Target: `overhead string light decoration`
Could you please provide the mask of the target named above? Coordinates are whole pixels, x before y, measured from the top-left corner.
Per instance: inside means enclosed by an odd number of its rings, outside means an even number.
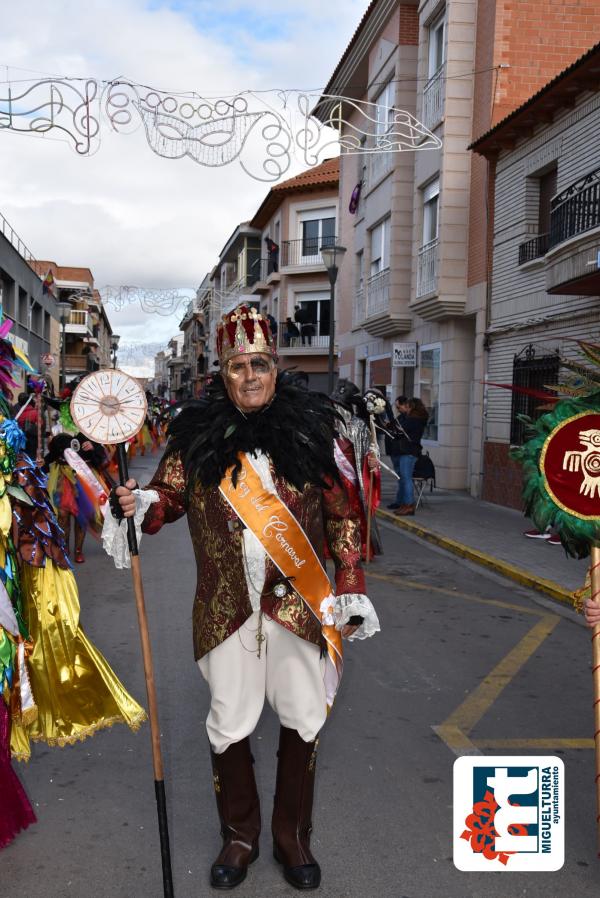
[[[288,171],[294,158],[311,167],[334,155],[388,153],[429,150],[441,147],[441,140],[409,112],[393,107],[346,97],[299,90],[245,91],[228,97],[207,99],[194,92],[180,93],[157,90],[122,78],[106,82],[93,79],[48,78],[32,82],[19,82],[17,89],[9,81],[6,96],[0,96],[0,128],[40,136],[55,134],[67,138],[77,153],[88,156],[98,150],[103,122],[117,133],[129,133],[143,126],[148,145],[153,152],[164,158],[175,159],[188,158],[197,164],[211,168],[226,166],[236,161],[249,176],[263,182],[276,182]]]
[[[151,288],[135,286],[112,286],[108,285],[98,289],[104,304],[113,308],[118,312],[134,303],[138,303],[144,312],[168,317],[178,312],[183,305],[188,306],[195,292],[194,288]]]

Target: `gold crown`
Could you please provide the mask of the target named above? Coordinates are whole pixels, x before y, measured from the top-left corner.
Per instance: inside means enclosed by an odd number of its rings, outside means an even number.
[[[237,355],[253,353],[264,353],[277,360],[275,345],[268,320],[259,313],[252,307],[241,305],[224,316],[217,329],[217,352],[222,369],[230,359]]]

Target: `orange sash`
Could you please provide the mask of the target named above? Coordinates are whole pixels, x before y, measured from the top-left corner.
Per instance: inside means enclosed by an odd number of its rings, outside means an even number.
[[[329,579],[302,526],[275,493],[266,490],[248,455],[241,453],[240,457],[242,468],[238,476],[237,487],[231,481],[232,466],[225,474],[220,486],[221,493],[242,521],[258,539],[267,554],[285,577],[292,579],[294,589],[319,621],[327,645],[328,655],[324,678],[328,707],[332,705],[341,677],[343,665],[341,633],[334,627],[333,610],[335,600]]]

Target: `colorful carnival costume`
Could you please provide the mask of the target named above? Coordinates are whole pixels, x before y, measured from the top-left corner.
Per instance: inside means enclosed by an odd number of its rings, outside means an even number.
[[[28,662],[31,685],[38,709],[37,719],[25,726],[17,720],[13,725],[12,742],[13,756],[26,760],[30,754],[29,740],[44,741],[51,745],[71,744],[117,722],[124,722],[133,730],[137,730],[147,715],[127,692],[102,655],[87,638],[79,625],[79,598],[76,584],[67,555],[62,532],[55,518],[46,490],[46,477],[23,452],[17,458],[13,476],[32,504],[16,502],[13,514],[15,539],[23,604],[23,616],[34,646]]]
[[[90,530],[94,535],[99,535],[102,529],[104,518],[103,504],[106,500],[111,487],[106,480],[103,470],[108,462],[103,447],[90,441],[82,434],[62,433],[52,438],[44,463],[48,471],[48,490],[54,510],[64,534],[68,552],[71,518],[74,522],[74,558],[77,563],[84,562],[83,547],[86,532]],[[94,487],[95,480],[101,489]],[[83,465],[78,465],[78,459],[83,461]],[[90,449],[82,448],[89,443]]]
[[[374,453],[365,403],[357,386],[348,380],[343,379],[338,382],[336,390],[332,397],[339,416],[337,423],[338,436],[335,447],[335,457],[339,472],[350,499],[353,508],[360,517],[362,557],[366,558],[367,530],[367,521],[369,504],[371,508],[371,536],[370,557],[381,554],[383,550],[375,513],[379,504],[381,489],[381,476],[379,470],[373,472],[372,477],[368,462]]]
[[[286,879],[300,889],[317,888],[321,873],[309,846],[317,738],[332,705],[342,671],[342,633],[362,639],[380,630],[376,614],[366,595],[360,559],[360,523],[339,477],[334,457],[335,409],[327,398],[304,389],[291,374],[276,374],[274,341],[266,320],[252,309],[243,306],[226,316],[217,336],[221,368],[200,399],[182,410],[172,423],[166,453],[147,489],[137,490],[135,521],[145,532],[153,533],[186,513],[199,572],[192,616],[195,657],[212,695],[207,723],[216,796],[224,843],[210,873],[213,887],[231,889],[245,878],[248,866],[258,855],[260,811],[249,741],[267,698],[281,723],[272,831],[275,856],[283,865]],[[118,525],[107,516],[104,537],[115,555],[125,546],[125,521]],[[335,565],[335,590],[324,571],[325,542]],[[265,396],[263,405],[250,409],[251,395]],[[119,502],[132,503],[130,492],[121,489]]]
[[[19,612],[18,596],[13,584],[9,583],[13,598],[12,602],[3,583],[0,579],[0,849],[9,844],[19,832],[37,820],[23,788],[11,765],[10,739],[11,735],[11,715],[13,711],[30,719],[35,717],[36,710],[30,690],[30,685],[25,660],[25,645],[28,634]],[[28,648],[31,642],[27,639]]]

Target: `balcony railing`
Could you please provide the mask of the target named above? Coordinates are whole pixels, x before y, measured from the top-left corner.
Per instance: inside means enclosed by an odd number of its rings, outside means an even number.
[[[11,226],[4,216],[0,214],[0,231],[24,259],[29,262],[35,261],[35,258],[31,252]]]
[[[381,313],[389,310],[389,288],[390,270],[388,268],[371,276],[367,281],[366,298],[366,319]]]
[[[303,350],[309,352],[312,350],[324,349],[328,349],[329,345],[329,336],[318,334],[321,326],[318,322],[314,325],[315,329],[315,334],[311,336],[293,336],[286,339],[287,323],[284,321],[279,323],[277,339],[279,351],[285,353],[286,349]],[[300,324],[295,326],[300,330]]]
[[[323,264],[320,251],[323,246],[328,247],[335,246],[337,241],[336,236],[330,236],[321,238],[310,238],[287,241],[282,242],[280,263],[282,267],[293,266],[322,266]]]
[[[420,297],[437,290],[438,263],[438,239],[436,238],[423,246],[419,251],[418,257],[416,297]]]
[[[278,272],[278,262],[269,258],[262,258],[251,264],[249,278],[255,278],[254,283],[265,283],[270,275]]]
[[[597,169],[579,180],[553,199],[551,205],[551,217],[549,249],[564,241],[600,226],[600,169]]]
[[[365,301],[365,292],[364,288],[358,288],[354,296],[353,315],[352,321],[353,327],[357,327],[361,325],[365,318],[365,312],[366,308]]]
[[[443,115],[444,107],[444,103],[445,63],[438,70],[426,83],[423,92],[423,111],[422,116],[424,125],[428,128],[433,128],[440,122]]]
[[[544,233],[533,238],[519,245],[518,252],[518,264],[522,265],[544,256],[548,250],[549,246],[549,240],[550,234]]]
[[[259,279],[260,272],[258,270],[245,275],[226,285],[221,294],[224,301],[228,301],[232,298],[249,290]]]
[[[69,314],[69,319],[66,325],[75,325],[87,327],[88,323],[88,312],[85,310],[71,310]]]

